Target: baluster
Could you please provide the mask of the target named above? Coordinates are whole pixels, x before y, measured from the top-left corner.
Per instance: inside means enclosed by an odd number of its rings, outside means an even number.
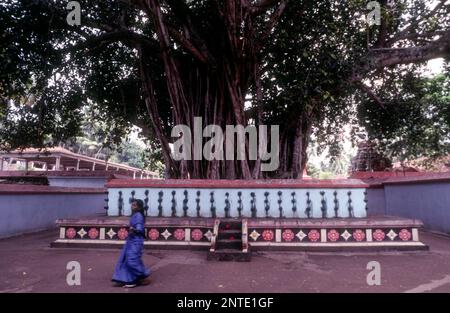
[[[323,191],[321,191],[320,194],[322,198],[321,200],[321,204],[322,218],[326,218],[327,216],[327,205],[326,200],[324,196],[325,192]]]
[[[269,207],[269,202],[268,198],[269,192],[265,191],[267,192],[264,193],[265,199],[264,201],[265,205],[266,218],[267,218],[271,217],[269,215],[270,205]]]
[[[177,205],[175,197],[176,191],[174,190],[170,193],[172,194],[172,198],[171,203],[172,201],[172,206],[171,208],[172,212],[171,216],[174,217],[176,217],[176,205]]]
[[[123,213],[123,207],[124,203],[122,195],[122,191],[119,191],[118,208],[118,214],[120,217]]]
[[[294,192],[291,193],[292,199],[291,201],[293,205],[292,209],[293,213],[294,218],[296,215],[297,208],[296,205],[296,197],[295,199],[296,193]]]
[[[129,203],[130,205],[133,201],[134,203],[135,198],[134,195],[135,197],[135,192],[133,189],[131,192],[131,198],[129,198]],[[133,214],[133,213],[130,207],[131,215]]]
[[[256,201],[255,194],[256,193],[252,192],[250,194],[252,198],[251,202],[250,200],[251,206],[251,214],[252,218],[256,218],[257,216]]]
[[[282,197],[282,192],[280,191],[278,191],[278,195],[279,199],[278,200],[279,210],[280,214],[279,212],[279,218],[283,218],[283,209],[281,205],[282,201],[281,195]]]
[[[239,191],[238,194],[239,199],[238,200],[238,209],[237,207],[238,212],[238,216],[241,217],[242,215],[243,207],[242,198],[241,200],[242,192]]]
[[[186,217],[188,216],[187,211],[188,213],[188,205],[187,207],[188,199],[188,191],[186,190],[184,190],[183,195],[184,193],[183,208],[183,216]]]
[[[163,200],[162,197],[163,199],[163,193],[164,195],[163,191],[159,191],[158,194],[158,204],[159,202],[158,209],[158,217],[162,217],[163,215],[162,205],[161,204]]]
[[[210,192],[210,200],[211,206],[210,208],[212,217],[215,218],[216,218],[216,208],[214,204],[215,200],[214,199],[214,192],[212,192],[214,191]]]
[[[107,196],[104,200],[106,203],[104,207],[104,208],[106,211],[107,213],[109,208],[108,202],[109,204],[109,193],[107,190],[106,194]]]
[[[224,209],[225,213],[225,217],[228,218],[230,217],[230,202],[228,198],[229,198],[229,194],[227,191],[225,194],[226,197],[225,202],[225,207]]]
[[[145,202],[144,208],[146,217],[147,215],[148,217],[148,212],[149,208],[148,204],[149,200],[149,190],[145,190],[144,195],[145,193],[144,204]]]
[[[368,197],[367,197],[368,195],[367,191],[364,191],[364,196],[365,208],[366,214],[367,216],[368,208]]]
[[[348,194],[348,208],[349,216],[350,218],[354,217],[353,207],[352,202],[351,195],[351,191],[348,191],[347,196]]]
[[[197,195],[196,200],[196,207],[197,217],[201,217],[200,212],[200,204],[199,206],[200,200],[200,191],[197,191],[196,194]]]
[[[334,198],[334,209],[336,219],[338,217],[339,207],[339,202],[337,198],[337,191],[335,191],[333,192]]]
[[[305,214],[307,215],[307,218],[311,218],[312,214],[312,201],[310,199],[310,193],[308,192],[306,192],[307,198],[307,202],[306,200],[307,206],[305,210]]]

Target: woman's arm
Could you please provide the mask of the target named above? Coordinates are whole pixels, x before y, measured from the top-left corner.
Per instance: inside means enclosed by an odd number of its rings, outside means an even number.
[[[130,229],[130,231],[131,231],[137,234],[142,234],[143,236],[145,232],[144,223],[144,217],[139,213],[134,214],[136,215],[133,219]]]

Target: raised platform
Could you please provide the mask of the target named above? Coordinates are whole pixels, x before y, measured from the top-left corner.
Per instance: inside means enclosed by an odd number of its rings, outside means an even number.
[[[380,216],[367,218],[329,218],[325,219],[315,218],[308,219],[252,218],[246,219],[248,227],[248,244],[252,250],[273,250],[322,251],[354,251],[367,250],[371,251],[388,250],[423,250],[429,248],[419,241],[419,230],[422,226],[421,221],[396,217]],[[155,217],[148,217],[146,223],[146,237],[145,247],[161,249],[210,249],[212,239],[214,235],[214,223],[216,219],[211,218]],[[128,225],[129,217],[93,217],[80,219],[64,219],[56,221],[60,231],[60,237],[50,245],[53,247],[87,247],[102,248],[121,247],[128,235]],[[219,219],[224,222],[228,219]]]

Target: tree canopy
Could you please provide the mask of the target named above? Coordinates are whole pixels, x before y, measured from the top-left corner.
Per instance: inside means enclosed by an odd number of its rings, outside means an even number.
[[[401,0],[397,1],[380,0],[380,25],[369,25],[366,20],[368,1],[356,0],[343,1],[335,0],[133,0],[81,1],[81,25],[68,25],[67,20],[67,0],[5,0],[0,5],[0,86],[1,100],[0,149],[52,145],[79,135],[84,108],[89,107],[96,113],[92,118],[106,123],[111,140],[119,143],[133,125],[142,127],[143,135],[159,145],[166,170],[166,177],[223,178],[300,177],[307,161],[307,148],[313,131],[320,142],[330,142],[357,110],[358,123],[367,129],[370,137],[379,139],[385,148],[399,155],[419,155],[448,152],[449,123],[448,72],[429,80],[421,75],[427,60],[450,57],[450,4],[446,1]],[[260,172],[261,160],[208,161],[204,160],[176,161],[170,156],[171,128],[177,124],[193,125],[194,116],[202,116],[204,124],[231,125],[280,125],[280,168],[274,172]],[[237,141],[238,145],[248,150],[248,141]]]

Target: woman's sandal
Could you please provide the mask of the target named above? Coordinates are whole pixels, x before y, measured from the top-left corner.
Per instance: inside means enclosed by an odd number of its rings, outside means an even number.
[[[133,288],[137,286],[137,284],[126,284],[122,287],[127,288]]]

